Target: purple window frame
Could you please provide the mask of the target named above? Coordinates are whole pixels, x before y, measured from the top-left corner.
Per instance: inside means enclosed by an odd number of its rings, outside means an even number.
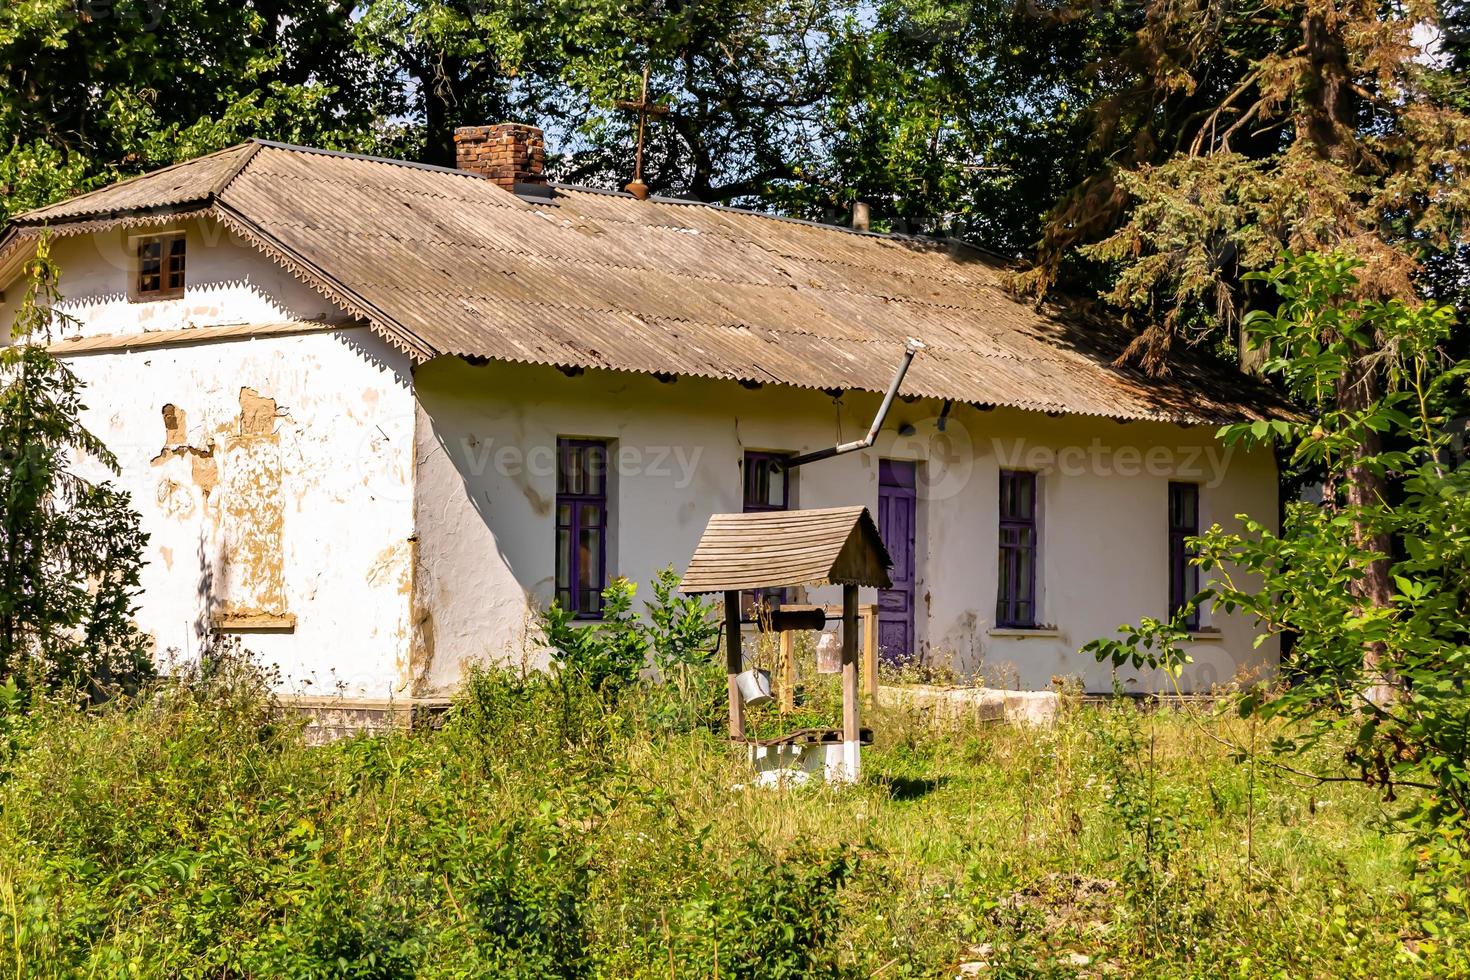
[[[774,504],[769,501],[769,487],[768,476],[771,463],[788,459],[789,453],[766,451],[746,451],[743,458],[742,473],[742,512],[774,512],[790,510],[791,473],[783,471],[780,504]],[[787,602],[789,597],[786,588],[772,588],[742,593],[742,612],[744,617],[753,619],[758,601],[763,600],[768,604],[778,604]],[[756,493],[762,488],[759,475],[762,471],[768,475],[764,493]]]
[[[606,440],[573,438],[559,438],[557,442],[556,559],[556,599],[562,607],[571,610],[577,619],[595,619],[601,616],[603,605],[602,592],[607,583],[608,469],[608,444]]]
[[[788,453],[764,451],[746,451],[744,455],[742,504],[744,513],[788,510],[790,506],[790,474],[783,471],[782,498],[779,504],[769,503],[769,493],[755,494],[760,488],[759,473],[767,474],[766,486],[768,491],[770,464],[790,458]]]
[[[1037,476],[1035,472],[1019,470],[1001,470],[999,486],[999,560],[996,618],[997,626],[1005,628],[1031,628],[1037,625],[1036,580],[1038,550],[1037,517]]]
[[[1169,614],[1172,619],[1199,591],[1199,568],[1191,562],[1194,552],[1187,540],[1199,534],[1199,485],[1192,483],[1170,482],[1168,486],[1168,553],[1169,575]],[[1184,622],[1187,629],[1196,630],[1201,626],[1197,607]]]

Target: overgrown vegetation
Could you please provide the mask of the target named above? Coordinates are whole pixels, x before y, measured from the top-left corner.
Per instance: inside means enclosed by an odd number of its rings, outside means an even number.
[[[1067,704],[1056,728],[1042,731],[879,708],[863,784],[844,791],[747,789],[748,765],[711,725],[673,733],[659,722],[682,692],[672,685],[646,685],[615,703],[584,685],[496,671],[474,675],[440,731],[416,730],[306,747],[298,722],[273,710],[261,679],[238,660],[214,658],[212,672],[171,681],[86,713],[54,702],[4,720],[15,728],[0,763],[0,970],[17,977],[92,975],[358,977],[454,976],[759,977],[952,976],[962,963],[986,963],[985,975],[1393,976],[1462,970],[1466,923],[1425,915],[1410,875],[1414,852],[1382,827],[1370,796],[1353,787],[1308,785],[1278,772],[1241,765],[1216,739],[1241,741],[1252,723],[1284,736],[1281,724]]]
[[[1237,702],[1242,717],[1291,721],[1270,739],[1266,763],[1316,780],[1360,782],[1376,792],[1450,887],[1425,886],[1424,899],[1448,921],[1463,920],[1470,871],[1470,651],[1463,614],[1470,601],[1470,466],[1464,447],[1464,378],[1470,366],[1444,355],[1455,313],[1442,304],[1360,299],[1355,259],[1310,254],[1285,260],[1263,276],[1282,297],[1277,312],[1257,311],[1246,321],[1251,342],[1265,353],[1264,368],[1311,410],[1299,419],[1232,425],[1221,431],[1226,443],[1244,440],[1278,446],[1293,473],[1322,480],[1321,503],[1293,502],[1279,534],[1264,520],[1245,517],[1240,531],[1227,531],[1217,524],[1193,541],[1198,563],[1214,582],[1195,602],[1247,617],[1288,645],[1283,667],[1288,683],[1278,689],[1246,692]],[[1187,638],[1182,613],[1172,622],[1149,620],[1088,646],[1101,659],[1179,671]],[[1361,350],[1377,347],[1378,395],[1358,397],[1346,408],[1340,390],[1353,382]],[[1376,602],[1361,583],[1376,576],[1392,584],[1388,602]],[[1355,491],[1354,474],[1365,473],[1384,490],[1369,497]],[[1335,751],[1325,756],[1314,752],[1325,744]]]
[[[70,689],[94,699],[135,683],[152,673],[144,642],[131,620],[146,537],[126,495],[109,483],[86,480],[76,470],[81,457],[115,474],[118,463],[107,447],[80,423],[83,384],[73,371],[50,353],[46,345],[58,337],[66,319],[57,309],[59,273],[43,240],[29,266],[29,281],[11,331],[13,343],[0,347],[0,680],[20,689]]]

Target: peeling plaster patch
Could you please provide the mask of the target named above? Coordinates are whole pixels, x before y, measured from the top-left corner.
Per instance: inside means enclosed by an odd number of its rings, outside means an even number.
[[[195,510],[195,503],[193,493],[172,479],[164,478],[157,484],[156,499],[162,513],[169,518],[178,519],[186,519],[192,516]]]
[[[173,566],[173,549],[166,546],[159,546],[159,554],[167,570],[171,571]]]
[[[213,457],[212,446],[209,450],[193,453],[191,459],[191,475],[194,483],[203,493],[207,500],[209,495],[217,486],[219,477],[217,464]]]
[[[411,693],[417,697],[425,687],[435,657],[435,625],[432,609],[426,605],[416,604],[413,617],[414,621],[410,646],[408,669],[408,679],[411,686]]]
[[[401,541],[382,550],[370,566],[366,576],[367,584],[375,586],[395,583],[398,594],[407,596],[411,589],[411,542]]]
[[[242,387],[240,391],[240,432],[242,436],[268,436],[274,434],[275,420],[278,415],[278,407],[274,399],[263,397],[256,391],[248,387]]]
[[[239,434],[224,441],[223,471],[215,471],[221,490],[221,526],[224,540],[223,591],[226,597],[220,614],[227,619],[288,616],[284,570],[284,511],[281,454],[274,422],[278,416],[276,401],[248,388],[240,388]]]
[[[165,447],[175,447],[187,444],[187,423],[184,411],[170,402],[162,407],[162,414],[165,430]]]
[[[212,441],[203,447],[189,446],[187,436],[187,418],[183,409],[169,403],[162,407],[162,417],[165,430],[164,448],[150,461],[153,466],[161,466],[170,460],[186,457],[190,459],[190,476],[193,483],[201,492],[206,503],[218,482],[218,471],[214,456],[214,445]],[[161,503],[165,494],[175,493],[173,480],[160,481],[159,491]],[[177,512],[172,516],[187,516],[193,512],[192,503],[187,509],[175,508]],[[171,487],[165,488],[165,482]]]

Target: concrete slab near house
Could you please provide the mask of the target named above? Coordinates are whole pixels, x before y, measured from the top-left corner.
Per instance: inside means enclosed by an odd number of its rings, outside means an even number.
[[[947,687],[923,685],[885,685],[880,687],[879,700],[887,708],[920,712],[938,724],[981,722],[999,722],[1049,727],[1055,723],[1061,698],[1055,691],[1023,691],[976,687]]]

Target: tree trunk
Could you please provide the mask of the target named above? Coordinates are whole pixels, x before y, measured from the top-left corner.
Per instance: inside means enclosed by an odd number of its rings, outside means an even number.
[[[1355,521],[1354,544],[1383,556],[1368,563],[1354,591],[1360,609],[1388,607],[1392,601],[1391,566],[1391,539],[1386,533],[1375,531],[1362,512],[1386,504],[1387,489],[1385,478],[1363,461],[1381,452],[1381,439],[1376,432],[1367,431],[1355,447],[1353,459],[1345,469],[1345,502]],[[1348,370],[1340,381],[1337,395],[1338,409],[1350,412],[1362,411],[1380,397],[1381,379],[1359,359]],[[1396,683],[1384,643],[1372,643],[1365,647],[1363,665],[1366,698],[1382,706],[1392,700]]]
[[[1310,5],[1302,20],[1303,48],[1311,68],[1302,77],[1301,109],[1297,117],[1297,140],[1307,139],[1322,158],[1353,170],[1362,162],[1353,131],[1358,109],[1343,32],[1350,20],[1340,11],[1315,9]],[[1376,432],[1365,431],[1353,451],[1353,457],[1343,474],[1345,503],[1354,518],[1354,544],[1383,556],[1370,562],[1353,590],[1359,609],[1381,608],[1391,605],[1391,540],[1387,534],[1376,532],[1362,512],[1386,504],[1386,480],[1363,461],[1381,452],[1381,439]],[[1377,401],[1382,394],[1382,378],[1364,363],[1368,350],[1356,348],[1352,362],[1338,383],[1337,408],[1347,412],[1361,411]],[[1396,684],[1384,644],[1376,642],[1365,647],[1363,665],[1366,698],[1376,704],[1391,702]],[[1359,11],[1359,17],[1373,19],[1370,12]]]

